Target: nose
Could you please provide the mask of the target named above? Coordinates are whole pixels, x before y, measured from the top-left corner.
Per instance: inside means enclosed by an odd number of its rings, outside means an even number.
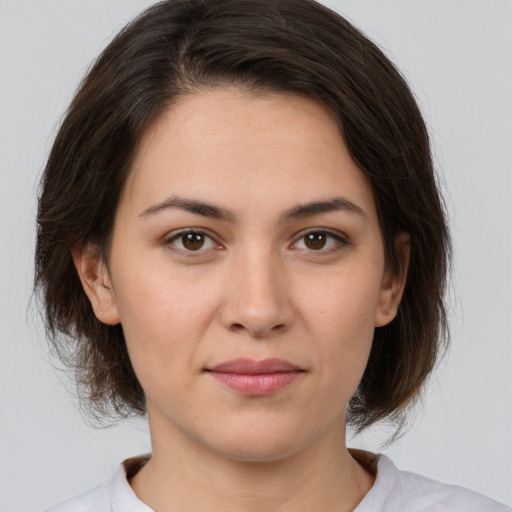
[[[253,253],[240,257],[233,262],[228,278],[226,295],[221,314],[222,323],[230,331],[245,332],[256,338],[265,338],[286,331],[291,324],[293,317],[293,310],[290,298],[290,290],[283,265],[272,254]]]

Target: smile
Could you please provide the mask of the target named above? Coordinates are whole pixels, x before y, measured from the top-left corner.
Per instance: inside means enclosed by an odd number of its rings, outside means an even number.
[[[248,396],[264,396],[272,394],[288,386],[303,374],[303,370],[283,360],[275,359],[268,359],[260,361],[256,361],[248,359],[238,359],[226,362],[206,370],[215,379],[238,393]]]

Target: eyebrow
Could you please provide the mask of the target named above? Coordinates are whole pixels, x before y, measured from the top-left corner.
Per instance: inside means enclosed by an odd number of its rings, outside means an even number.
[[[150,216],[170,208],[177,208],[182,209],[188,212],[204,216],[233,222],[235,218],[234,213],[230,210],[202,201],[174,196],[172,196],[167,199],[144,210],[140,215],[142,217]]]
[[[188,212],[207,217],[234,222],[236,218],[235,213],[231,210],[213,204],[198,200],[176,196],[172,196],[167,199],[144,210],[139,217],[148,217],[167,209],[176,208],[182,209]],[[295,220],[334,211],[342,211],[358,215],[363,217],[367,216],[363,209],[348,199],[341,197],[336,197],[326,200],[321,200],[298,205],[284,212],[280,220],[284,222],[291,220]]]
[[[367,216],[363,209],[348,199],[341,197],[336,197],[326,200],[316,201],[299,205],[287,211],[282,216],[283,220],[294,220],[329,212],[336,211],[342,211],[359,215],[366,218]]]

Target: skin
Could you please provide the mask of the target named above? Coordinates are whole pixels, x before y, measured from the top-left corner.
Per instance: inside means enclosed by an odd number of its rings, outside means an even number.
[[[118,205],[108,269],[93,247],[73,252],[75,263],[97,316],[108,325],[121,322],[133,367],[146,394],[153,449],[151,460],[130,482],[140,499],[159,512],[174,510],[274,510],[285,511],[352,510],[373,485],[373,478],[351,456],[345,446],[346,406],[361,380],[369,355],[374,329],[394,319],[406,277],[394,275],[387,267],[372,189],[346,149],[335,120],[324,107],[306,98],[293,95],[255,95],[227,88],[186,96],[160,117],[144,139]],[[281,358],[304,370],[289,386],[267,396],[245,396],[217,381],[205,369],[238,357],[254,359]],[[345,207],[293,216],[289,213],[306,204],[335,199]],[[190,212],[182,200],[200,201],[228,211],[221,219],[210,216],[211,211]],[[204,235],[196,244],[186,246],[180,232],[185,228]],[[407,236],[397,237],[398,250],[408,251]]]

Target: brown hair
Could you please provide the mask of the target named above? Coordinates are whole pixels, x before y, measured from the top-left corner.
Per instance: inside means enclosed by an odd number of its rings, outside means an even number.
[[[80,283],[71,255],[71,248],[94,244],[106,254],[120,194],[141,139],[153,121],[181,96],[202,89],[231,84],[254,91],[303,94],[327,106],[335,114],[349,152],[371,184],[376,201],[388,264],[398,273],[403,267],[402,255],[394,252],[396,234],[407,231],[412,243],[406,287],[397,317],[388,325],[376,329],[370,359],[357,392],[349,404],[348,421],[359,430],[385,417],[398,423],[432,371],[446,334],[446,311],[443,303],[450,246],[444,211],[434,175],[428,134],[422,116],[404,79],[382,52],[346,20],[313,0],[168,0],[154,5],[125,27],[102,53],[85,78],[71,104],[54,143],[43,175],[38,215],[35,285],[44,303],[48,336],[60,357],[75,369],[81,391],[99,417],[111,413],[120,417],[145,413],[145,397],[128,357],[121,325],[109,326],[98,321]]]

